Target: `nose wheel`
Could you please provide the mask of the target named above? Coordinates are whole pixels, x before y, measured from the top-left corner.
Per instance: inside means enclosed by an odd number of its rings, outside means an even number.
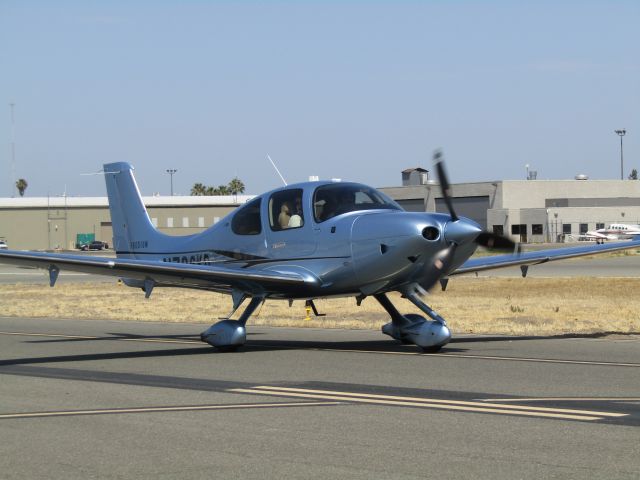
[[[376,299],[391,316],[391,322],[386,324],[382,328],[383,333],[390,336],[404,344],[415,344],[427,353],[435,353],[450,341],[451,335],[445,320],[419,299],[415,293],[409,293],[406,297],[433,320],[427,320],[418,314],[408,314],[402,315],[395,307],[385,294],[373,295]]]

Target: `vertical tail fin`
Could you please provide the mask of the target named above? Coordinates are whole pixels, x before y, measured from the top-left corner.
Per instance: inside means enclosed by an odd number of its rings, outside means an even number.
[[[113,231],[113,246],[118,256],[131,257],[136,258],[136,251],[153,251],[161,245],[164,235],[156,230],[149,217],[133,174],[133,168],[129,163],[123,162],[104,164],[104,174],[105,178]]]

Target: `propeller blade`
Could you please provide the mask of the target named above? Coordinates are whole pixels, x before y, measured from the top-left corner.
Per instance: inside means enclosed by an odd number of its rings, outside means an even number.
[[[479,234],[474,242],[484,247],[492,249],[507,250],[515,250],[517,244],[511,240],[505,237],[492,233],[486,231]]]
[[[442,152],[438,149],[434,154],[433,158],[435,163],[436,171],[444,199],[452,219],[452,221],[457,221],[459,217],[457,215],[452,205],[450,185],[448,179],[444,166],[444,161],[442,158]]]
[[[458,245],[452,242],[449,247],[443,250],[434,256],[431,264],[427,266],[425,274],[420,284],[421,287],[428,291],[444,276],[448,273],[454,259],[457,246]]]

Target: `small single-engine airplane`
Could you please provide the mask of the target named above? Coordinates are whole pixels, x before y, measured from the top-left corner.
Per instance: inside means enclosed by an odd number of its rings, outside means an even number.
[[[598,243],[604,243],[605,240],[617,240],[634,238],[640,234],[640,225],[618,224],[612,224],[607,227],[586,232],[583,237],[588,240],[594,240]]]
[[[397,203],[373,188],[357,183],[319,181],[285,186],[254,198],[202,233],[180,237],[159,233],[150,220],[128,162],[104,164],[104,170],[113,230],[114,258],[7,250],[0,252],[0,262],[47,269],[53,287],[61,269],[121,277],[126,285],[143,289],[147,298],[156,286],[185,287],[231,294],[233,307],[230,314],[201,333],[202,340],[222,350],[232,350],[246,342],[246,321],[265,299],[304,300],[317,313],[313,300],[317,298],[355,296],[358,306],[365,297],[373,296],[390,315],[391,321],[382,327],[382,332],[404,343],[416,345],[429,352],[437,351],[450,340],[451,334],[445,320],[420,299],[423,294],[440,282],[444,288],[450,275],[520,265],[524,276],[529,266],[555,260],[640,246],[640,241],[611,245],[596,245],[523,253],[516,253],[469,259],[478,245],[503,249],[515,249],[512,240],[482,230],[478,224],[455,213],[449,191],[450,186],[438,151],[434,157],[442,194],[450,214],[405,212]],[[428,320],[417,314],[401,314],[386,296],[393,291],[399,292],[427,316]],[[248,298],[248,304],[236,320],[230,318]]]

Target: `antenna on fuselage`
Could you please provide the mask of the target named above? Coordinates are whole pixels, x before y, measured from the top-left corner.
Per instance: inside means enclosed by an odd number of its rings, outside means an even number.
[[[276,171],[278,175],[279,175],[285,186],[287,186],[288,185],[286,181],[279,170],[276,165],[271,158],[267,153],[267,157]]]

